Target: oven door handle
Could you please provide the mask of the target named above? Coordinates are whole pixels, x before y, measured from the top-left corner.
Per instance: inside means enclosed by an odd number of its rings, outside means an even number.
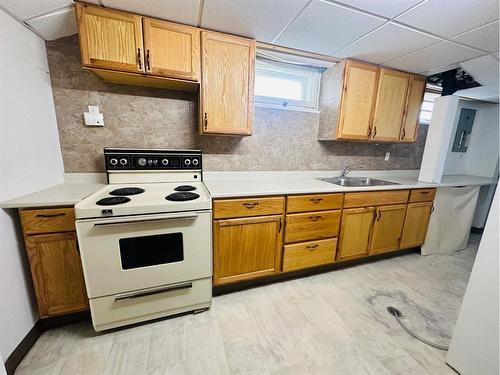
[[[135,218],[123,220],[119,220],[115,221],[111,219],[112,220],[108,220],[98,221],[94,222],[94,227],[108,227],[112,226],[133,224],[140,223],[156,222],[160,221],[171,220],[194,220],[198,217],[198,213],[191,213],[187,214],[183,213],[181,214],[174,214],[166,216],[146,218],[142,217]]]
[[[192,288],[192,282],[181,282],[183,283],[172,284],[167,286],[155,288],[151,288],[151,289],[133,292],[122,293],[115,296],[115,302],[121,302],[119,301],[129,300],[158,294],[168,292]]]

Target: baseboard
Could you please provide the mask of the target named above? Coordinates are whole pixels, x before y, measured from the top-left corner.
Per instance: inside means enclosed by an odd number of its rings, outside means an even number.
[[[471,233],[478,234],[482,234],[484,230],[484,228],[471,227]]]
[[[39,319],[32,328],[17,346],[6,360],[5,365],[7,375],[13,375],[18,366],[42,334],[47,330],[68,325],[90,320],[90,313],[87,309],[87,311],[80,312],[42,319]]]

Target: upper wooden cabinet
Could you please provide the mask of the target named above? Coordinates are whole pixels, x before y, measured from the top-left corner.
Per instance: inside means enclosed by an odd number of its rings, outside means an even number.
[[[255,41],[247,39],[214,32],[201,31],[202,59],[202,78],[200,94],[200,134],[251,135],[253,122],[253,98],[255,67]]]
[[[199,29],[170,22],[147,18],[143,18],[144,34],[144,43],[146,63],[146,72],[151,74],[169,77],[174,77],[197,81],[199,80],[200,62],[199,54],[200,44],[200,33]]]
[[[80,45],[83,66],[103,68],[131,72],[145,72],[144,65],[143,42],[141,17],[133,14],[77,3],[75,4],[79,28]]]
[[[347,60],[339,63],[322,74],[321,90],[319,102],[320,116],[318,135],[319,141],[332,140],[343,140],[377,142],[414,142],[417,126],[418,114],[422,100],[422,94],[425,89],[425,78],[398,71],[355,61]]]

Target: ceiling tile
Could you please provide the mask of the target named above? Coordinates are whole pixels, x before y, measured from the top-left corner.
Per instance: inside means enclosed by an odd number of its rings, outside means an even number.
[[[423,73],[443,66],[452,64],[471,59],[482,54],[482,52],[468,47],[463,46],[447,41],[443,41],[404,56],[385,63],[387,66],[406,71],[417,73]]]
[[[342,58],[353,58],[378,64],[391,60],[440,41],[441,39],[403,27],[390,23],[388,23],[379,28],[350,45],[339,50],[333,53],[334,56]]]
[[[344,46],[384,23],[383,19],[374,17],[333,4],[318,0],[314,0],[294,21],[280,37],[274,43],[296,48],[326,54],[330,54],[334,51]]]
[[[499,62],[495,58],[490,55],[486,55],[460,63],[461,67],[478,82],[482,85],[489,85],[498,84],[499,80]]]
[[[359,0],[336,0],[339,2],[359,9],[390,18],[402,13],[423,0],[379,0],[375,1]]]
[[[41,35],[46,40],[54,40],[59,38],[77,33],[76,15],[72,6],[40,17],[38,17],[25,22],[29,25]]]
[[[102,0],[102,3],[107,7],[126,11],[143,15],[191,25],[197,25],[200,0],[143,0],[139,1],[135,0]]]
[[[54,10],[72,5],[73,1],[71,0],[0,0],[0,7],[6,10],[13,15],[18,18],[24,20],[47,13]]]
[[[495,52],[499,50],[499,20],[464,33],[452,38],[452,40],[477,48],[490,52]]]
[[[498,19],[499,5],[497,0],[428,0],[406,13],[395,19],[398,21],[441,36],[447,37],[451,37]]]
[[[204,3],[201,23],[201,27],[254,38],[260,41],[271,42],[279,33],[300,11],[306,4],[309,0],[275,0],[271,1],[265,0],[205,0]]]

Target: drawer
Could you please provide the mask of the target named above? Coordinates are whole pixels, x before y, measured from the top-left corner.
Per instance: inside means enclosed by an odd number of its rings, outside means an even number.
[[[291,243],[319,239],[334,237],[338,236],[341,213],[340,209],[335,211],[321,211],[297,214],[290,214],[286,215],[285,239],[285,243]]]
[[[265,215],[282,214],[284,210],[285,197],[266,197],[264,198],[251,198],[219,200],[215,200],[213,204],[213,215],[214,219],[231,218],[256,216]]]
[[[328,239],[294,244],[284,246],[283,265],[283,272],[297,270],[317,266],[334,262],[337,245],[337,238]]]
[[[47,209],[39,209],[21,210],[20,214],[22,226],[25,234],[33,234],[50,233],[71,231],[75,231],[75,215],[74,208],[51,208]]]
[[[345,194],[344,203],[344,208],[363,207],[382,205],[395,204],[407,203],[408,200],[409,190],[391,190],[387,191],[365,192],[347,193]]]
[[[343,194],[316,194],[312,195],[288,196],[287,198],[286,209],[287,213],[295,213],[315,211],[319,211],[341,209],[343,200]]]
[[[428,189],[419,189],[411,190],[410,195],[409,202],[413,203],[414,202],[418,202],[433,201],[436,193],[436,189],[435,188],[432,188]]]

